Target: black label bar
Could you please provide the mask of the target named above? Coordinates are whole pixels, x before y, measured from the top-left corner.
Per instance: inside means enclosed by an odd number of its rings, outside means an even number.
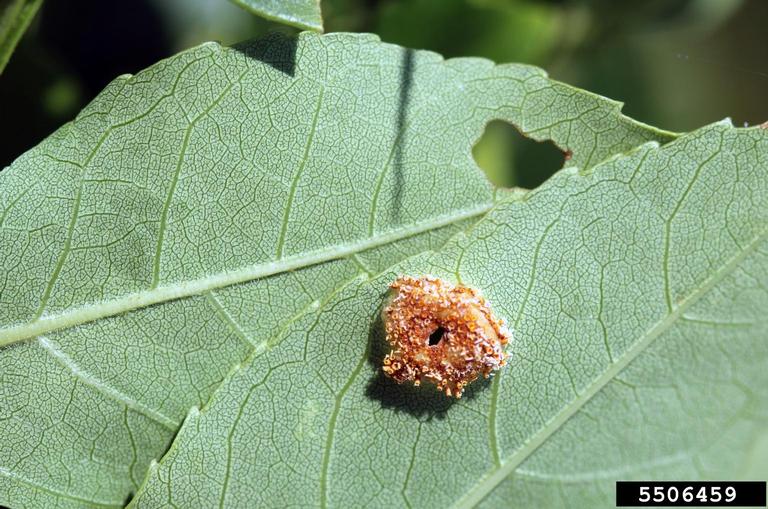
[[[616,481],[616,507],[625,507],[629,506],[642,507],[766,507],[766,481],[714,481],[710,482],[664,481]]]

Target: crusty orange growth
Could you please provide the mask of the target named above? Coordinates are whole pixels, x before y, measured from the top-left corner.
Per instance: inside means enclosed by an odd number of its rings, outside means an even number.
[[[510,333],[499,318],[494,317],[485,299],[474,289],[460,285],[455,286],[438,278],[428,276],[417,278],[402,276],[390,285],[394,293],[384,312],[386,336],[393,350],[383,360],[383,371],[399,383],[411,381],[418,386],[424,379],[434,383],[440,391],[445,390],[446,395],[460,398],[465,387],[481,375],[487,378],[491,372],[505,365],[507,356],[503,349],[510,337]]]

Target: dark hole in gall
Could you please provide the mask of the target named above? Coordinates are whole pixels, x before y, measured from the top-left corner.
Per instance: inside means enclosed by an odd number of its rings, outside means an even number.
[[[445,333],[445,329],[439,327],[429,335],[429,346],[434,346],[438,344],[442,340]]]

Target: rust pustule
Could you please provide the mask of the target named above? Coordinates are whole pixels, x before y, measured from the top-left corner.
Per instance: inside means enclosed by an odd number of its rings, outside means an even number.
[[[393,293],[390,301],[384,309],[384,318],[387,341],[393,349],[383,360],[383,371],[399,383],[410,381],[418,386],[424,380],[434,383],[440,391],[445,391],[446,395],[460,398],[466,386],[480,376],[488,377],[494,371],[505,365],[508,356],[503,347],[510,341],[511,334],[502,321],[494,316],[487,302],[477,290],[461,285],[453,285],[438,278],[427,276],[416,278],[403,275],[390,285]]]

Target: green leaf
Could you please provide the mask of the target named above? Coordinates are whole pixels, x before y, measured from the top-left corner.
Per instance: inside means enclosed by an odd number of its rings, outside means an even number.
[[[372,36],[302,34],[297,41],[275,37],[233,50],[209,43],[113,83],[75,119],[0,174],[0,504],[16,507],[122,506],[132,495],[136,506],[280,505],[470,505],[484,497],[490,505],[546,506],[562,497],[605,504],[616,476],[736,476],[765,472],[764,456],[746,454],[752,443],[766,444],[766,289],[766,131],[717,125],[676,138],[621,116],[619,104],[550,80],[537,68],[471,59],[450,60],[381,43]],[[489,385],[474,384],[465,398],[455,403],[432,391],[388,384],[375,370],[383,347],[377,316],[388,282],[399,273],[431,273],[480,288],[515,330],[511,365]],[[569,167],[532,192],[494,190],[471,158],[471,147],[494,118],[511,122],[529,137],[549,140],[573,153]]]
[[[44,0],[4,0],[2,6],[0,6],[0,74],[4,70],[16,46]]]
[[[323,25],[320,4],[320,0],[231,0],[236,4],[245,9],[261,17],[299,28],[319,32],[323,32]]]
[[[168,454],[154,466],[133,506],[150,508],[168,500],[182,507],[264,505],[470,507],[482,502],[489,507],[605,507],[611,505],[616,478],[762,478],[768,471],[766,460],[754,453],[755,445],[768,441],[767,338],[768,274],[768,135],[759,129],[738,130],[722,123],[696,132],[662,148],[652,142],[587,172],[563,171],[532,194],[502,200],[466,234],[459,233],[437,252],[418,255],[374,278],[350,281],[328,300],[294,322],[275,346],[235,369],[205,408],[189,415]],[[377,376],[381,331],[376,319],[388,283],[399,274],[436,274],[482,288],[501,314],[511,320],[517,335],[509,368],[466,400],[452,404],[441,395],[390,385]]]

